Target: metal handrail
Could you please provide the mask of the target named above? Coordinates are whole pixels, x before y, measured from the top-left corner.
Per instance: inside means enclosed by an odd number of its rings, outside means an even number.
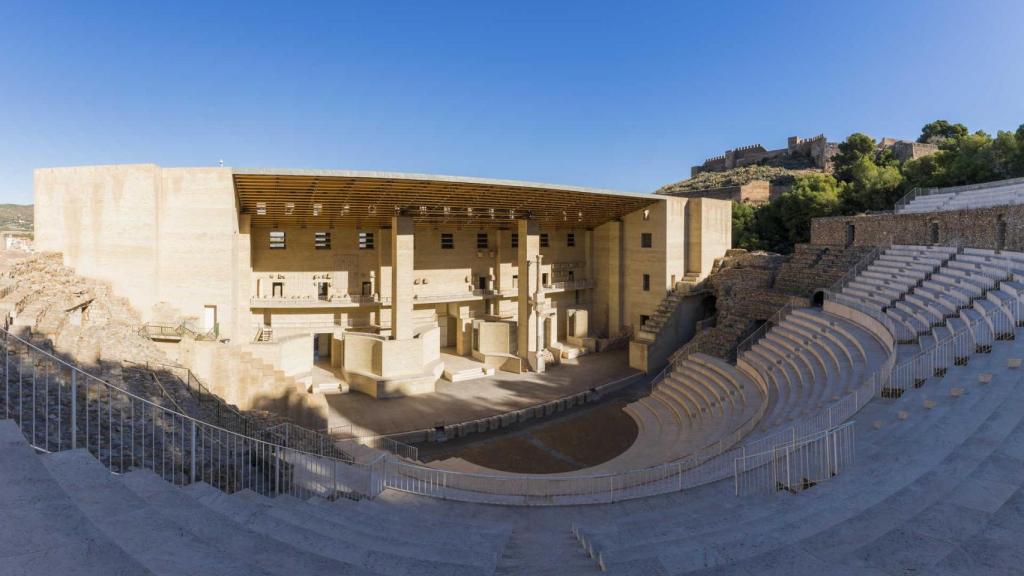
[[[113,472],[125,472],[138,467],[150,469],[170,482],[185,484],[204,481],[228,492],[249,489],[266,494],[289,494],[303,499],[314,495],[331,498],[340,491],[357,491],[372,496],[382,491],[382,463],[364,465],[242,434],[160,405],[91,374],[74,365],[5,330],[0,330],[0,350],[3,356],[3,417],[14,419],[33,448],[46,453],[84,447]],[[38,402],[25,403],[34,397]]]

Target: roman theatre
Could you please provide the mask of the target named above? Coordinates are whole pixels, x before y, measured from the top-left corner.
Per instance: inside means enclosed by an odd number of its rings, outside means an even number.
[[[36,170],[36,249],[59,254],[78,275],[106,282],[141,315],[141,331],[209,390],[240,410],[272,411],[306,430],[330,432],[334,438],[399,440],[410,443],[459,438],[553,416],[600,400],[648,379],[689,336],[703,311],[698,297],[688,295],[730,246],[730,203],[504,180],[374,172],[208,168],[165,168],[154,165],[117,165]]]

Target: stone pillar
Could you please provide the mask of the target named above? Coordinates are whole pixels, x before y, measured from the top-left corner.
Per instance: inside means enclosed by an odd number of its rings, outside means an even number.
[[[504,252],[504,243],[508,237],[508,233],[503,230],[499,229],[494,232],[494,244],[493,251],[494,253],[491,283],[490,287],[495,293],[493,298],[489,301],[490,313],[496,316],[500,314],[500,302],[501,298],[500,293],[502,286],[503,277],[502,270],[502,259]]]
[[[516,223],[518,235],[517,259],[519,280],[518,285],[518,323],[517,328],[518,354],[534,369],[544,369],[539,364],[537,354],[538,350],[538,319],[534,304],[535,291],[540,281],[540,272],[537,259],[540,253],[539,225],[534,220],[518,220]]]
[[[412,218],[408,216],[393,216],[392,220],[391,237],[391,266],[392,270],[391,283],[391,314],[392,338],[398,340],[412,339],[413,335],[413,299],[414,265],[414,226]]]

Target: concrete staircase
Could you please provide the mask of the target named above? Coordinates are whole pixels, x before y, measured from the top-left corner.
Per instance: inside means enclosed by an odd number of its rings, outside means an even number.
[[[676,288],[668,292],[657,308],[644,323],[636,335],[634,339],[645,342],[654,342],[661,330],[683,298],[688,288],[685,288],[679,283]]]
[[[146,469],[114,476],[83,448],[37,456],[12,421],[0,420],[0,501],[4,518],[0,532],[0,572],[7,574],[46,574],[273,575],[311,574],[393,575],[447,574],[471,576],[493,574],[511,531],[509,523],[456,516],[446,506],[417,508],[389,502],[302,500],[286,496],[268,498],[246,490],[229,495],[201,482],[182,487],[170,484]]]

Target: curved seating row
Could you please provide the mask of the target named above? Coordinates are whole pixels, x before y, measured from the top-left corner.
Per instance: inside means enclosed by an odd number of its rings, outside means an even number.
[[[1022,319],[1021,296],[1024,292],[1024,285],[1018,279],[1024,276],[1024,254],[969,248],[958,251],[953,247],[893,246],[842,290],[844,294],[885,312],[898,328],[900,343],[917,345],[917,350],[930,350],[938,340],[969,330],[975,351],[986,351],[994,340],[1010,338],[1012,332],[1011,327],[1019,324]],[[892,262],[901,262],[908,267],[901,272],[892,268]],[[878,271],[888,269],[884,278]]]
[[[620,471],[656,465],[681,459],[725,439],[737,440],[730,436],[757,415],[764,399],[757,385],[733,366],[715,357],[697,353],[677,362],[673,369],[655,388],[652,394],[628,405],[624,410],[638,423],[638,437],[631,447],[622,454],[594,468],[604,471]]]
[[[971,209],[1024,203],[1024,179],[1019,178],[980,185],[967,186],[966,189],[948,188],[943,192],[918,196],[904,206],[897,209],[898,213],[917,213]]]
[[[773,497],[735,498],[730,483],[708,486],[683,494],[666,496],[651,504],[620,506],[612,517],[591,514],[575,522],[587,548],[600,556],[602,568],[611,574],[1010,574],[1019,572],[1019,557],[1013,544],[1023,528],[1024,481],[1019,473],[1021,449],[1024,444],[1024,392],[1015,373],[1005,372],[1008,360],[1024,354],[1024,343],[1001,342],[995,351],[972,366],[959,367],[928,384],[930,403],[922,402],[920,395],[908,395],[890,402],[871,402],[857,416],[857,466],[796,497],[783,493]],[[997,373],[991,384],[977,384],[979,373]]]
[[[39,456],[28,446],[14,422],[0,419],[0,469],[6,518],[47,518],[51,522],[27,521],[19,523],[20,536],[7,529],[0,537],[6,573],[149,574],[363,574],[492,574],[511,531],[509,522],[484,521],[391,508],[377,502],[302,500],[288,496],[269,498],[247,490],[228,495],[202,482],[179,488],[146,469],[115,476],[83,448]]]
[[[887,354],[885,347],[866,330],[852,322],[813,308],[793,311],[750,349],[741,355],[738,363],[746,369],[756,371],[768,386],[768,407],[758,431],[767,431],[803,416],[815,413],[831,402],[840,398],[860,385],[865,377],[885,361]]]

